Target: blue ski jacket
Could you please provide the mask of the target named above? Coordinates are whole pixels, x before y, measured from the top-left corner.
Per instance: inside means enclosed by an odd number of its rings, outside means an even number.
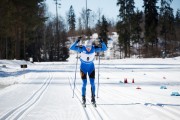
[[[91,50],[89,52],[87,51],[85,46],[84,45],[80,46],[78,46],[78,42],[76,41],[71,45],[70,50],[72,50],[76,51],[80,53],[80,57],[81,65],[80,63],[80,68],[86,75],[88,72],[89,76],[94,69],[95,69],[94,62],[93,62],[95,57],[95,53],[100,52],[106,51],[107,49],[107,48],[104,42],[101,42],[101,47],[98,47],[94,45],[92,45]]]

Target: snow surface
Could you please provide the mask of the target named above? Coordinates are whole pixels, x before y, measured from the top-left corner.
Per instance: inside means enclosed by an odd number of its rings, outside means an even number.
[[[98,96],[96,99],[97,104],[97,108],[94,108],[90,103],[90,86],[89,81],[87,87],[87,107],[83,108],[81,104],[81,81],[79,71],[79,61],[78,61],[76,85],[74,94],[74,98],[72,98],[76,64],[76,57],[72,55],[68,62],[56,62],[32,63],[24,61],[12,60],[0,60],[0,120],[6,120],[4,119],[13,120],[19,119],[26,120],[121,120],[180,120],[180,96],[171,96],[172,92],[180,92],[180,57],[163,59],[159,58],[133,59],[107,60],[101,60],[99,81],[100,81]],[[96,68],[96,89],[98,86],[98,60],[95,60]],[[20,64],[27,64],[28,68],[24,69],[20,68]],[[128,80],[127,84],[124,83],[124,79]],[[168,89],[159,89],[164,86]],[[132,83],[133,78],[135,83]]]

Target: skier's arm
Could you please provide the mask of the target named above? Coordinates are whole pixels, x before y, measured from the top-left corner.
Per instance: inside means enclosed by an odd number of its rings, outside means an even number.
[[[104,42],[100,39],[101,45],[101,47],[95,47],[95,52],[100,52],[108,50],[107,49],[107,48]]]
[[[70,47],[69,49],[72,50],[79,52],[82,52],[82,47],[78,46],[78,44],[80,40],[79,37]]]

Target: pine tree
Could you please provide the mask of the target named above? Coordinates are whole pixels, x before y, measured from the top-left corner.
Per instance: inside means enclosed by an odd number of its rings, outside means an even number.
[[[176,22],[180,23],[180,9],[178,9],[176,13],[176,19],[175,17],[176,21]]]
[[[13,1],[15,0],[11,0],[5,1],[7,0],[1,0],[0,3],[0,16],[1,20],[0,25],[0,35],[1,41],[7,41],[1,45],[5,46],[2,51],[6,53],[7,54],[5,54],[0,51],[0,58],[13,59],[26,59],[28,52],[27,53],[27,48],[32,40],[33,36],[30,36],[30,34],[36,31],[38,27],[39,27],[43,24],[46,19],[44,16],[44,6],[43,1],[45,0],[33,0],[29,1],[19,0]],[[39,50],[38,48],[37,51]]]
[[[144,0],[144,5],[145,21],[145,37],[146,47],[145,45],[146,52],[147,57],[153,56],[154,45],[155,45],[157,41],[156,42],[157,38],[157,30],[158,22],[158,18],[157,5],[156,7],[157,0]],[[151,44],[151,48],[149,48],[149,44]]]
[[[102,39],[105,43],[107,46],[108,34],[107,36],[108,32],[108,23],[104,15],[102,17],[102,22],[100,24],[100,31],[99,35],[100,35]]]
[[[177,43],[176,41],[175,53],[176,51],[178,56],[179,54],[180,56],[180,33],[179,35],[180,31],[180,9],[178,9],[176,13],[175,24],[176,38]]]
[[[132,44],[137,44],[138,48],[135,48],[139,50],[138,51],[139,57],[140,55],[140,45],[142,42],[142,35],[141,37],[142,30],[141,26],[143,21],[143,12],[138,10],[139,9],[137,9],[132,18],[132,34],[131,38]]]
[[[125,54],[125,57],[129,56],[130,58],[130,40],[132,33],[132,24],[131,26],[132,22],[132,17],[134,13],[134,8],[135,8],[134,4],[134,0],[118,0],[117,3],[118,6],[120,6],[119,11],[119,16],[120,20],[117,24],[117,28],[116,26],[119,36],[119,44],[122,44]]]
[[[174,20],[173,10],[170,6],[170,5],[172,2],[172,0],[161,0],[160,15],[160,24],[161,28],[160,32],[162,36],[163,34],[164,38],[164,44],[163,49],[166,53],[167,51],[167,41],[171,40],[171,37],[169,36],[175,36]]]
[[[75,26],[76,22],[74,10],[72,5],[71,5],[69,10],[68,17],[69,31],[69,32],[72,37],[75,33],[75,29],[76,27]]]

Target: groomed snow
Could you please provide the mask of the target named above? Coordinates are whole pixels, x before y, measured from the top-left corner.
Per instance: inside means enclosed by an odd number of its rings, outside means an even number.
[[[67,62],[56,62],[32,63],[24,61],[12,60],[0,60],[0,120],[6,120],[4,119],[13,120],[19,119],[26,120],[121,120],[179,120],[180,116],[180,96],[171,96],[172,91],[180,93],[180,57],[163,59],[159,58],[133,59],[103,60],[101,60],[99,81],[100,81],[98,96],[96,99],[97,104],[97,108],[94,108],[90,103],[90,86],[89,81],[87,87],[87,107],[83,108],[81,104],[81,81],[79,71],[79,61],[78,61],[76,85],[74,94],[74,98],[72,98],[73,94],[75,71],[76,57],[74,54]],[[98,86],[98,60],[95,60],[96,68],[96,89]],[[20,68],[20,64],[27,64],[28,68],[24,69]],[[126,85],[123,81],[127,79],[128,83]],[[168,89],[160,89],[163,85]],[[133,78],[135,83],[132,83]]]

